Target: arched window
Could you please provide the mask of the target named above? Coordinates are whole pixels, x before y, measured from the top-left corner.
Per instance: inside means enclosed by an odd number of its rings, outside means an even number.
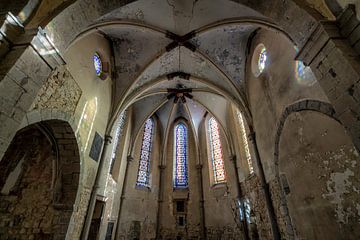
[[[85,103],[79,123],[77,127],[76,134],[79,132],[82,145],[81,150],[82,151],[84,152],[87,148],[90,137],[97,112],[97,97],[95,97]]]
[[[146,120],[144,128],[144,133],[142,142],[140,158],[139,165],[137,180],[137,185],[140,186],[146,187],[150,187],[150,160],[151,154],[152,140],[153,134],[154,124],[153,120],[150,118]]]
[[[188,167],[187,134],[187,128],[185,124],[183,123],[178,123],[175,128],[174,131],[174,162],[173,181],[174,188],[187,188],[188,186],[188,177],[187,172]]]
[[[211,155],[212,164],[214,176],[214,183],[216,184],[226,182],[226,177],[224,164],[223,157],[220,135],[219,126],[215,118],[211,117],[209,120],[209,139]]]
[[[122,135],[122,133],[125,123],[126,116],[126,112],[127,111],[123,112],[119,115],[118,120],[116,124],[116,128],[114,133],[113,144],[111,159],[110,169],[110,173],[112,173],[113,168],[119,143],[119,140]]]
[[[242,140],[244,148],[245,154],[249,169],[250,174],[254,173],[253,164],[252,166],[252,161],[249,148],[247,135],[246,132],[245,125],[242,114],[241,113],[238,109],[237,112],[237,114],[240,126]]]

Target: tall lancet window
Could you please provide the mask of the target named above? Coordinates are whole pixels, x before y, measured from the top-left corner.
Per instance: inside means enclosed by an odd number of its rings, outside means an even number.
[[[242,139],[245,152],[246,159],[248,164],[250,174],[253,174],[254,172],[254,170],[250,153],[249,145],[248,144],[248,140],[246,132],[245,125],[242,114],[241,113],[238,109],[237,111],[237,113],[238,119],[240,124],[241,134]]]
[[[187,188],[188,186],[188,164],[187,141],[187,128],[185,124],[183,123],[178,123],[175,128],[174,131],[174,170],[173,175],[174,183],[174,188]]]
[[[150,165],[151,151],[153,134],[154,126],[154,122],[150,117],[145,123],[144,129],[144,133],[142,142],[140,158],[139,165],[137,180],[137,186],[150,187]]]
[[[224,164],[223,157],[222,147],[221,143],[220,136],[219,126],[215,118],[211,117],[209,120],[209,130],[210,148],[212,164],[214,177],[214,183],[216,184],[226,182],[226,177]]]

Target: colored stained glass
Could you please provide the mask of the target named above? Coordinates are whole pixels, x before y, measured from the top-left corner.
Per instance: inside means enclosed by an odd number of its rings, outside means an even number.
[[[258,67],[260,74],[265,69],[267,58],[267,52],[266,48],[262,48],[260,53],[259,56],[258,63]]]
[[[242,141],[243,142],[245,154],[249,169],[250,174],[254,173],[253,164],[252,166],[252,161],[250,153],[250,151],[248,143],[248,138],[247,138],[245,126],[243,118],[241,112],[237,110],[237,114],[240,125]]]
[[[100,76],[102,72],[102,62],[99,54],[97,53],[96,52],[93,56],[93,60],[95,71],[97,76]]]
[[[152,142],[154,123],[153,121],[150,117],[145,123],[144,129],[144,133],[143,137],[141,150],[140,157],[138,173],[137,180],[137,185],[139,186],[150,187],[150,161]]]
[[[187,127],[182,123],[178,123],[175,128],[174,151],[174,161],[175,159],[174,168],[174,187],[177,188],[186,188],[188,187],[187,162]]]
[[[209,126],[210,146],[212,163],[214,175],[214,180],[215,184],[224,182],[226,181],[226,177],[224,164],[223,157],[222,148],[220,138],[220,133],[218,124],[215,118],[211,117],[209,120]]]

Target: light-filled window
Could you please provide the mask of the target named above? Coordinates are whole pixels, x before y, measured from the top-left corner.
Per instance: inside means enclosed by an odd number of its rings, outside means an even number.
[[[137,180],[137,186],[150,187],[150,167],[151,151],[153,135],[154,127],[154,121],[150,118],[145,121],[143,138],[142,142],[140,158],[139,165]]]
[[[247,161],[250,174],[254,173],[254,170],[251,157],[248,141],[245,125],[243,117],[240,111],[238,109],[237,111],[237,115],[239,122],[241,133],[242,140],[245,153],[246,159]]]
[[[124,112],[122,112],[119,116],[116,123],[116,128],[114,133],[113,144],[112,152],[111,157],[110,173],[112,173],[113,168],[119,143],[119,140],[122,135],[123,130],[125,123],[126,115],[126,111]]]
[[[224,165],[222,146],[221,144],[219,126],[215,118],[211,117],[209,120],[208,124],[209,130],[209,139],[211,156],[212,168],[213,166],[214,182],[216,184],[226,182],[225,166]]]
[[[174,161],[173,182],[174,188],[187,188],[188,186],[188,155],[187,128],[185,124],[183,123],[179,123],[175,126],[174,131]]]
[[[259,73],[262,73],[266,66],[267,56],[267,51],[265,47],[263,47],[260,52],[259,55],[258,61],[258,65]]]

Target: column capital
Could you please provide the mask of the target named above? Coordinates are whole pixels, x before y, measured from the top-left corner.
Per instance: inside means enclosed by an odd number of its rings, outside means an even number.
[[[229,157],[230,161],[236,161],[237,157],[235,154],[230,156]]]
[[[127,158],[127,160],[129,163],[133,161],[135,159],[130,155],[128,155]]]
[[[112,136],[110,135],[105,135],[104,141],[105,139],[105,145],[111,144],[112,140]]]

